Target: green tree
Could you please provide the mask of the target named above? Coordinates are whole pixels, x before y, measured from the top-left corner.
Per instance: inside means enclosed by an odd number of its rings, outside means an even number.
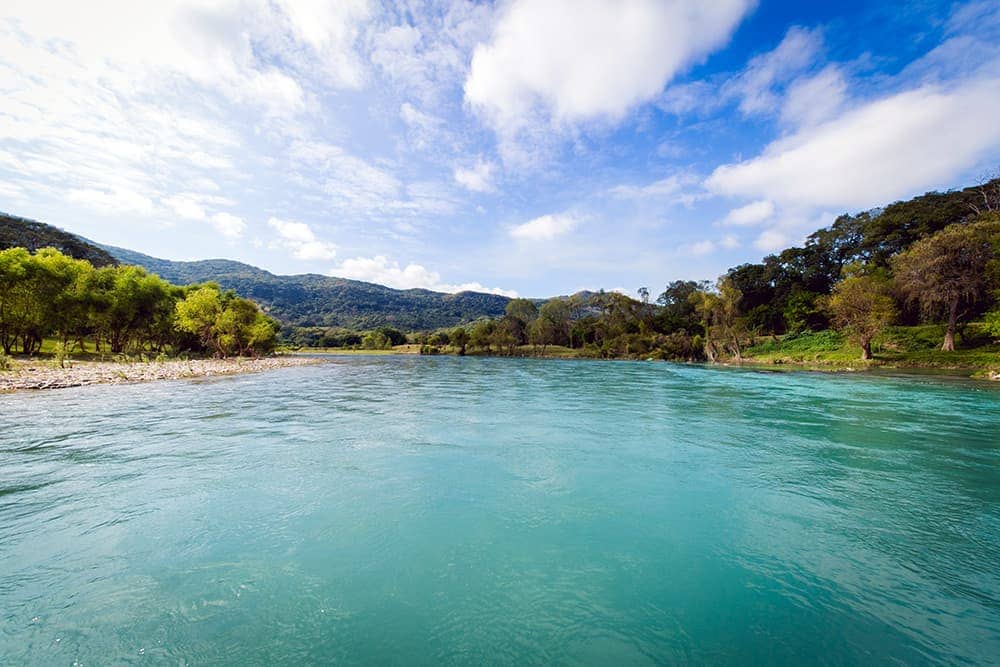
[[[697,292],[690,295],[696,311],[702,319],[702,325],[705,331],[705,353],[710,362],[726,354],[738,361],[742,361],[742,349],[751,337],[745,320],[740,314],[740,303],[742,295],[729,276],[723,276],[717,283],[716,292]]]
[[[896,317],[897,311],[889,280],[882,272],[867,274],[856,272],[849,272],[847,276],[833,287],[832,294],[824,300],[824,304],[834,325],[847,333],[849,337],[862,347],[862,360],[872,359],[871,343],[874,337],[883,331]]]
[[[897,285],[909,301],[919,303],[926,317],[938,317],[943,311],[947,324],[942,350],[953,351],[955,347],[954,339],[961,306],[970,305],[984,298],[988,291],[987,272],[996,255],[996,247],[1000,238],[1000,217],[995,213],[989,213],[972,223],[950,225],[934,235],[916,242],[905,251],[893,258],[892,267]]]
[[[461,356],[465,356],[468,343],[469,345],[470,338],[469,334],[464,327],[457,327],[451,331],[450,338],[452,344],[458,347],[458,354]]]
[[[217,336],[216,324],[223,310],[220,290],[215,285],[206,285],[193,290],[181,301],[176,304],[176,326],[179,330],[187,332],[196,336],[203,347],[209,350],[214,354],[221,354],[221,346]]]
[[[6,356],[12,354],[23,327],[27,300],[31,297],[30,272],[31,255],[26,249],[17,247],[0,251],[0,343]]]
[[[470,333],[469,343],[472,347],[484,350],[489,351],[496,326],[492,320],[482,319],[475,322]]]

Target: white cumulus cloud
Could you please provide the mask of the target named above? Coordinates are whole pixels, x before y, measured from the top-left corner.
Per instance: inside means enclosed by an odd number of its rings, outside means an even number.
[[[516,239],[531,241],[543,241],[552,239],[567,233],[576,227],[579,223],[579,219],[567,214],[547,214],[511,228],[509,232],[510,236]]]
[[[718,167],[706,181],[706,186],[716,193],[767,199],[798,206],[864,209],[918,193],[950,181],[1000,147],[1000,126],[995,117],[1000,104],[1000,80],[996,79],[971,80],[952,88],[928,85],[870,102],[818,126],[810,127],[772,143],[756,158]]]
[[[330,270],[329,275],[379,284],[398,289],[413,289],[417,288],[449,293],[468,291],[496,294],[513,297],[517,296],[516,292],[494,287],[487,287],[477,282],[470,282],[459,284],[450,284],[443,282],[440,274],[419,264],[409,263],[404,267],[383,255],[379,255],[372,257],[358,257],[344,260],[340,265]]]
[[[283,220],[273,217],[268,220],[268,225],[278,232],[280,245],[292,251],[293,256],[302,260],[328,260],[336,257],[336,245],[318,239],[312,229],[305,223]]]
[[[215,214],[210,218],[210,222],[217,231],[223,235],[230,238],[238,238],[242,236],[246,228],[246,224],[244,220],[238,216],[225,212],[220,212]]]
[[[768,200],[760,200],[748,204],[730,211],[723,220],[723,224],[740,226],[745,225],[754,225],[759,224],[772,217],[775,211],[774,204]]]
[[[513,0],[499,18],[489,42],[476,46],[465,85],[465,98],[472,107],[482,113],[495,129],[515,132],[542,112],[558,125],[596,118],[618,118],[631,108],[658,95],[666,83],[682,69],[723,45],[753,4],[753,0],[559,0]]]

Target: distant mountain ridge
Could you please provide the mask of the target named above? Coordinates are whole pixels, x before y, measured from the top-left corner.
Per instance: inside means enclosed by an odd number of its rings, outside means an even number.
[[[103,249],[121,262],[141,266],[171,282],[185,284],[211,281],[259,303],[271,314],[283,322],[296,326],[340,327],[361,330],[384,326],[392,326],[407,330],[426,330],[453,326],[482,317],[495,317],[503,314],[509,297],[473,292],[450,294],[421,289],[399,290],[376,284],[316,274],[276,275],[254,266],[230,260],[171,261],[116,247],[101,245]]]
[[[509,297],[473,292],[450,294],[421,289],[399,290],[376,284],[315,274],[277,275],[247,264],[230,260],[170,261],[126,249],[96,243],[42,222],[0,213],[0,248],[25,247],[33,251],[43,247],[55,247],[65,254],[102,266],[120,263],[137,265],[175,284],[214,282],[260,304],[267,312],[288,325],[308,327],[341,327],[358,331],[383,326],[391,326],[406,330],[426,330],[453,326],[483,317],[495,317],[503,314]]]
[[[86,259],[97,267],[117,264],[116,260],[110,253],[85,239],[45,223],[0,212],[0,249],[15,247],[23,247],[33,252],[43,247],[52,247],[69,256],[79,259]]]

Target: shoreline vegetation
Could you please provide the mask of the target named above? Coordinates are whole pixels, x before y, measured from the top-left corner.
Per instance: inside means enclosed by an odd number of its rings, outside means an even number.
[[[275,289],[226,289],[213,281],[178,286],[139,266],[115,263],[100,266],[52,247],[29,249],[40,225],[4,241],[24,244],[0,250],[0,374],[15,356],[51,358],[58,367],[74,359],[266,357],[276,350],[324,352],[329,347],[341,352],[479,355],[484,356],[653,360],[836,370],[911,368],[953,370],[990,380],[1000,377],[1000,176],[963,190],[931,193],[876,209],[842,216],[807,237],[803,244],[730,269],[716,280],[674,280],[659,294],[641,286],[635,297],[616,291],[583,292],[548,299],[508,298],[501,311],[480,311],[477,320],[456,305],[451,326],[416,331],[402,326],[380,301],[346,296],[294,319],[275,319]],[[344,327],[337,313],[347,307],[367,309],[372,328],[357,330]],[[62,244],[65,252],[81,253],[80,244]]]
[[[995,378],[1000,371],[1000,176],[963,190],[928,194],[877,209],[839,216],[831,225],[809,235],[803,244],[727,270],[717,281],[675,280],[658,295],[645,287],[638,288],[636,298],[620,292],[584,292],[545,300],[514,298],[507,303],[504,314],[448,328],[409,334],[387,325],[362,332],[334,327],[292,327],[283,333],[283,342],[295,346],[378,350],[417,345],[422,355],[440,353],[620,359],[660,359],[673,361],[790,366],[843,370],[874,368],[919,368],[969,371],[978,377]]]
[[[849,359],[842,354],[825,355],[821,353],[810,355],[760,352],[759,356],[752,353],[746,355],[739,361],[730,359],[717,361],[667,359],[660,357],[604,357],[588,355],[583,351],[552,345],[543,353],[529,345],[520,347],[511,355],[480,351],[468,351],[462,356],[454,346],[445,346],[429,353],[424,345],[404,344],[385,349],[343,348],[334,347],[285,349],[285,353],[306,358],[313,356],[414,356],[418,355],[514,358],[557,360],[626,361],[659,361],[682,364],[701,364],[714,366],[775,371],[807,371],[837,373],[848,373],[872,371],[908,370],[981,380],[1000,381],[1000,353],[994,354],[957,355],[949,358],[940,355],[892,354],[862,362],[852,354]],[[767,349],[768,344],[761,344],[760,350]]]

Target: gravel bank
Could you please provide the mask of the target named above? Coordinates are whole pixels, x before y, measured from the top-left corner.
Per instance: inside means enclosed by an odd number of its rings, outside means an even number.
[[[171,360],[160,362],[131,363],[87,361],[66,362],[66,368],[61,368],[52,361],[44,360],[13,360],[12,369],[0,372],[0,392],[61,388],[100,384],[123,384],[175,379],[220,376],[266,371],[279,368],[320,363],[320,359],[286,356],[257,359],[238,358],[230,359]]]

